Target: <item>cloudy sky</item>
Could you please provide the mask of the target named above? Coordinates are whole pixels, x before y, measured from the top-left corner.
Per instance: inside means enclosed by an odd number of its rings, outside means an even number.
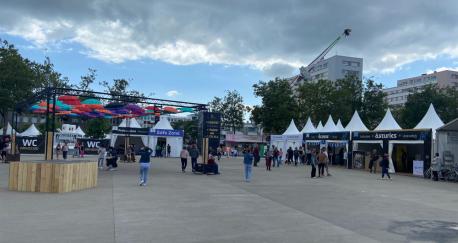
[[[434,70],[458,69],[458,1],[423,1],[419,0],[405,1],[359,1],[251,0],[154,0],[120,1],[98,0],[61,1],[45,0],[38,1],[2,0],[0,10],[0,38],[5,39],[16,45],[26,57],[39,61],[48,55],[55,64],[56,69],[76,83],[89,67],[99,70],[98,80],[111,80],[115,78],[132,78],[132,87],[157,97],[201,102],[205,102],[229,89],[238,89],[248,105],[260,102],[252,94],[252,84],[260,80],[267,80],[277,76],[286,77],[297,73],[300,65],[306,65],[346,28],[353,28],[352,35],[338,44],[328,55],[346,55],[364,58],[364,76],[383,83],[388,87],[393,86],[396,80]]]

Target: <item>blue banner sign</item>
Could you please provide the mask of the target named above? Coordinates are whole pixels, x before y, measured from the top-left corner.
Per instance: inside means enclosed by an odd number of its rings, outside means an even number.
[[[169,137],[183,137],[184,132],[182,131],[184,130],[176,130],[158,129],[151,129],[150,131],[150,135],[155,136],[162,137],[160,136]]]

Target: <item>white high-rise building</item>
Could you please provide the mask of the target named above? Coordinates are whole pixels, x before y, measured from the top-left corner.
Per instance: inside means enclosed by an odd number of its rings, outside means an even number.
[[[295,89],[300,86],[305,80],[313,82],[320,80],[328,80],[335,81],[341,79],[343,79],[348,76],[354,76],[361,80],[362,80],[363,64],[363,59],[354,57],[336,55],[329,58],[320,61],[310,67],[300,67],[300,74],[290,78],[290,82],[293,86],[294,90]]]
[[[406,103],[408,95],[415,92],[420,91],[426,86],[432,84],[437,84],[439,88],[448,87],[454,87],[458,90],[458,72],[454,71],[446,70],[445,71],[435,72],[428,74],[423,74],[419,76],[403,79],[397,81],[397,86],[389,88],[383,89],[383,92],[388,96],[384,97],[390,106],[398,106],[403,105]]]

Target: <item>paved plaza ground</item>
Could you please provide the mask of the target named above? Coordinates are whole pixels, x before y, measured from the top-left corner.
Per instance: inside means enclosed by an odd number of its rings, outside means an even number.
[[[251,183],[245,183],[242,179],[242,163],[240,158],[220,161],[221,175],[206,176],[180,172],[178,159],[154,159],[148,187],[137,187],[138,164],[120,164],[119,171],[102,171],[99,175],[99,183],[97,188],[76,192],[60,194],[11,192],[7,190],[8,164],[0,164],[0,242],[203,242],[400,242],[458,242],[458,184],[432,181],[406,176],[395,176],[393,181],[377,180],[378,175],[372,175],[364,172],[339,168],[331,168],[333,176],[319,179],[309,179],[310,168],[286,166],[267,172],[263,166],[254,169],[254,176]]]

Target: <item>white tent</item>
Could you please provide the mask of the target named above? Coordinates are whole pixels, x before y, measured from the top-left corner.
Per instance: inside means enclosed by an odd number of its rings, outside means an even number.
[[[377,127],[373,130],[379,131],[377,130],[400,130],[402,129],[396,121],[392,115],[390,109],[388,109],[384,117]]]
[[[41,135],[40,131],[36,128],[35,124],[33,124],[23,132],[19,134],[19,136],[28,137],[35,137]]]
[[[355,111],[350,121],[345,128],[346,131],[367,131],[369,130],[362,121],[357,111]]]
[[[272,135],[271,138],[271,145],[273,145],[280,149],[285,153],[286,151],[289,147],[293,148],[298,147],[302,145],[303,136],[302,134],[297,128],[293,119],[292,119],[289,126],[288,127],[285,132],[281,135]]]
[[[316,129],[315,133],[316,132],[320,132],[323,128],[323,126],[321,122],[322,121],[320,121],[317,126]]]
[[[133,118],[125,119],[127,118],[123,119],[118,127],[127,128],[141,128],[140,124],[139,124],[135,118]],[[149,144],[149,136],[147,135],[129,134],[129,137],[140,137],[142,141],[143,145],[145,145],[145,146]],[[119,136],[124,136],[125,138],[125,135],[115,134],[113,133],[110,135],[111,139],[110,146],[112,146],[114,147]]]
[[[307,120],[306,124],[305,125],[301,131],[301,133],[311,133],[316,131],[316,129],[313,124],[310,117]]]
[[[5,134],[10,135],[16,133],[16,130],[14,130],[9,122],[7,124],[7,133]],[[3,129],[4,128],[0,129],[3,134]]]
[[[122,127],[137,128],[141,128],[140,124],[139,124],[135,118],[130,118],[128,121],[125,117],[125,119],[123,119],[118,127]]]
[[[328,119],[324,127],[319,131],[322,132],[336,132],[337,130],[337,128],[335,124],[331,115],[329,115]]]
[[[180,152],[183,147],[183,136],[178,136],[175,134],[183,134],[183,132],[177,132],[177,130],[174,130],[169,121],[166,117],[161,116],[159,122],[154,126],[152,130],[151,130],[153,134],[149,140],[149,147],[156,153],[155,149],[157,144],[158,138],[165,138],[166,142],[165,146],[166,145],[170,145],[171,149],[170,157],[180,157]],[[158,131],[162,131],[159,133],[162,135],[158,135]]]
[[[417,125],[414,129],[432,129],[433,139],[435,139],[436,131],[436,129],[444,125],[443,121],[440,119],[434,108],[433,104],[430,104],[430,105],[427,112],[422,119]]]
[[[300,133],[295,124],[294,120],[292,119],[289,126],[283,134],[284,135],[295,135]]]
[[[338,119],[338,121],[336,125],[337,131],[345,131],[345,130],[342,124],[340,119]]]
[[[82,127],[78,127],[75,131],[75,133],[76,133],[84,137],[86,135],[85,132],[80,128]]]

